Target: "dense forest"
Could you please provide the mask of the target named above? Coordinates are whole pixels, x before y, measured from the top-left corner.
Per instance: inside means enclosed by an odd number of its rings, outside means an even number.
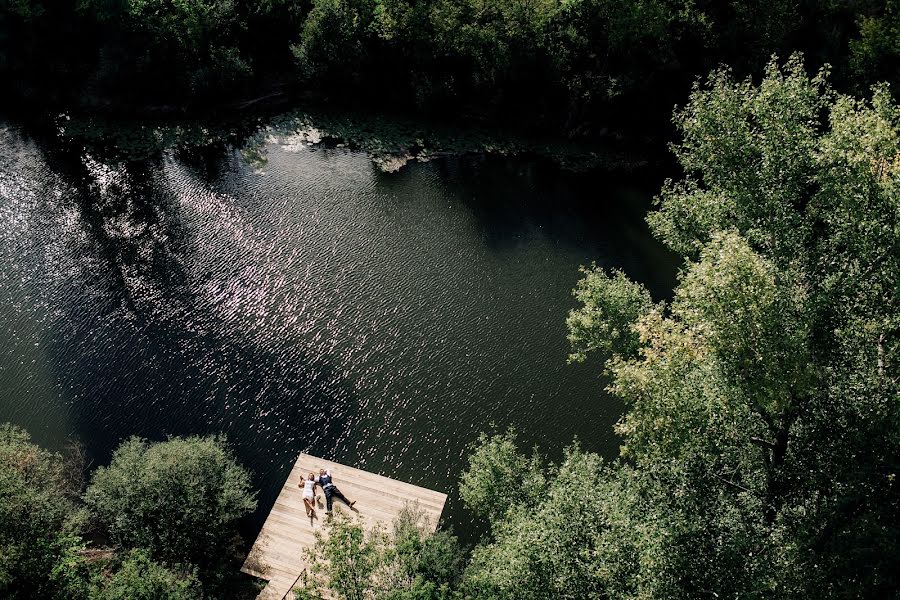
[[[843,92],[864,93],[878,81],[900,82],[900,5],[894,0],[765,1],[647,0],[624,2],[605,0],[268,0],[253,2],[226,0],[62,0],[4,0],[0,5],[0,74],[6,102],[27,106],[104,113],[206,111],[212,106],[236,109],[274,98],[298,98],[351,107],[364,97],[366,108],[418,114],[445,120],[489,121],[520,128],[524,122],[564,136],[585,137],[626,130],[667,134],[671,106],[683,102],[694,79],[725,63],[740,76],[759,73],[772,55],[802,51],[811,69],[831,64],[833,85]]]
[[[114,114],[246,108],[275,97],[350,106],[361,97],[373,108],[445,119],[535,126],[569,137],[594,138],[609,130],[671,138],[678,175],[664,182],[647,219],[654,236],[684,260],[671,299],[659,300],[621,271],[587,266],[573,292],[577,305],[566,321],[573,362],[588,362],[626,408],[614,430],[622,442],[619,457],[605,459],[573,442],[558,462],[519,446],[515,431],[487,431],[471,449],[468,469],[459,476],[459,496],[484,533],[473,548],[464,548],[448,529],[432,533],[412,508],[389,529],[370,531],[338,512],[309,559],[315,566],[297,596],[388,600],[489,599],[897,598],[900,590],[900,204],[900,1],[520,0],[268,0],[246,4],[227,0],[0,0],[0,73],[8,105]],[[239,576],[238,522],[257,507],[251,479],[222,438],[177,438],[155,443],[132,437],[87,478],[78,454],[42,450],[20,428],[0,426],[0,595],[11,598],[171,599],[253,597],[257,589]]]

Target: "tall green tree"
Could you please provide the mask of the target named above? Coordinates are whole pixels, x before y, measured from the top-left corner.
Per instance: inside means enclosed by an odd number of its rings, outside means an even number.
[[[298,42],[290,47],[297,60],[302,76],[310,80],[333,85],[347,86],[359,84],[367,65],[366,50],[372,44],[371,29],[374,18],[375,3],[364,0],[314,0],[312,7],[304,22]]]
[[[528,457],[517,451],[514,433],[509,432],[484,439],[470,458],[470,466],[460,482],[461,495],[468,508],[486,516],[490,526],[489,534],[474,550],[465,574],[464,590],[470,598],[509,598],[560,599],[593,598],[601,596],[604,589],[602,571],[604,566],[596,559],[607,525],[603,512],[609,503],[607,473],[600,458],[596,454],[584,453],[577,447],[569,448],[561,465],[544,464],[539,456]],[[486,503],[492,508],[485,512]]]
[[[0,594],[5,598],[68,598],[68,580],[77,569],[77,561],[71,560],[82,546],[80,539],[82,524],[73,501],[80,491],[77,485],[81,473],[72,473],[69,466],[60,454],[47,451],[33,444],[25,430],[3,423],[0,427]]]
[[[692,598],[703,597],[780,598],[892,597],[899,592],[900,496],[896,481],[900,440],[900,111],[882,86],[866,102],[832,92],[824,72],[810,78],[795,55],[783,67],[772,61],[761,82],[735,81],[727,70],[715,71],[674,118],[683,138],[674,148],[686,177],[666,184],[648,221],[657,235],[686,259],[671,303],[654,303],[639,284],[593,266],[574,292],[582,305],[568,319],[575,360],[601,352],[612,391],[628,404],[616,430],[622,437],[622,457],[606,466],[597,456],[572,448],[560,464],[543,466],[519,453],[510,435],[484,439],[460,485],[462,498],[491,522],[489,540],[475,549],[465,579],[468,592],[486,598]]]
[[[205,584],[213,584],[233,566],[237,540],[237,521],[256,508],[255,496],[251,491],[249,473],[236,463],[223,438],[217,437],[174,438],[153,444],[139,438],[130,438],[115,451],[110,466],[97,468],[83,498],[92,517],[113,542],[126,549],[144,549],[155,560],[173,564],[181,563],[197,566]]]
[[[609,349],[607,366],[612,390],[629,405],[616,430],[623,438],[624,490],[653,499],[647,513],[627,515],[638,527],[622,531],[606,564],[622,563],[615,556],[631,556],[634,577],[617,579],[621,597],[695,597],[705,594],[747,597],[876,597],[898,592],[900,493],[895,481],[900,453],[900,197],[900,112],[885,88],[877,88],[866,102],[832,92],[824,72],[808,77],[796,55],[782,67],[772,61],[760,83],[733,80],[728,71],[715,71],[674,119],[683,139],[673,148],[687,176],[667,183],[649,220],[655,234],[686,259],[672,303],[653,307],[636,294],[631,335]],[[593,270],[579,290],[590,290],[570,319],[575,340],[593,339],[583,326],[596,318],[596,338],[622,326],[597,317],[596,305],[608,305],[626,284]]]

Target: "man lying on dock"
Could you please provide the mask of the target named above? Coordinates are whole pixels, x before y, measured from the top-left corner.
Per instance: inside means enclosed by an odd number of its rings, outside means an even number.
[[[349,501],[343,493],[333,484],[331,470],[320,469],[318,478],[315,482],[323,489],[326,500],[326,514],[332,514],[333,498],[337,498],[344,502],[348,507],[352,508],[357,501]]]

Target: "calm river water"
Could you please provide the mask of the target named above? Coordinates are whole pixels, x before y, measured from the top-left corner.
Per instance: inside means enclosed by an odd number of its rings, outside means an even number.
[[[242,463],[253,471],[264,515],[298,452],[305,451],[452,494],[445,518],[466,536],[466,517],[454,491],[470,443],[492,425],[517,427],[525,446],[538,445],[553,458],[577,435],[586,447],[612,457],[618,444],[611,428],[623,407],[604,393],[597,364],[567,365],[566,317],[581,264],[618,265],[660,297],[670,293],[676,265],[649,236],[642,219],[657,181],[636,181],[600,174],[574,175],[525,159],[442,159],[382,174],[362,152],[268,143],[266,165],[250,165],[228,146],[202,155],[166,152],[159,159],[111,165],[84,152],[61,151],[31,139],[13,124],[0,122],[0,419],[27,427],[38,442],[56,448],[72,437],[83,442],[94,465],[106,463],[114,446],[132,434],[160,440],[169,435],[225,433]]]

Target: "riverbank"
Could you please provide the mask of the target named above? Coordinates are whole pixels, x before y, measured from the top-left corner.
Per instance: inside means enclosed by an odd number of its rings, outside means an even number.
[[[113,160],[136,161],[145,160],[165,150],[199,151],[206,147],[227,145],[239,148],[247,162],[261,169],[266,164],[265,145],[275,143],[288,149],[297,147],[345,148],[366,153],[380,171],[395,172],[412,162],[428,162],[437,158],[476,155],[534,158],[555,164],[565,170],[576,172],[601,171],[627,173],[664,164],[668,159],[655,139],[630,139],[618,132],[604,131],[597,141],[589,142],[549,136],[539,131],[520,132],[482,126],[463,128],[453,123],[369,112],[337,111],[314,107],[277,111],[261,106],[251,110],[198,119],[169,116],[139,119],[119,119],[63,113],[44,119],[28,118],[32,129],[46,137],[56,137],[60,143],[82,145],[90,151]]]

